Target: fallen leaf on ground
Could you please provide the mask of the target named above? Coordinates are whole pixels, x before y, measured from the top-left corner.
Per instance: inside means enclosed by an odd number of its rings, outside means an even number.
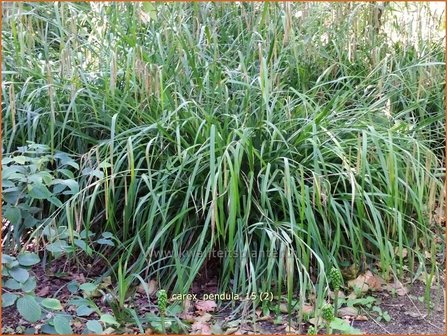
[[[368,317],[364,315],[359,315],[355,317],[354,320],[357,321],[368,321]]]
[[[150,280],[147,284],[148,295],[151,296],[157,291],[157,282],[154,280]],[[141,283],[137,288],[137,292],[141,294],[146,294],[146,292],[143,285]]]
[[[212,317],[212,315],[208,313],[204,313],[204,314],[195,318],[195,321],[198,322],[202,322],[202,323],[210,321]]]
[[[187,299],[183,301],[183,312],[186,312],[184,313],[191,311],[193,307],[191,300]]]
[[[204,301],[200,301],[196,302],[195,306],[197,310],[206,312],[210,312],[214,311],[217,306],[216,302],[211,300],[206,300]]]
[[[419,313],[415,312],[411,312],[407,311],[408,312],[404,312],[404,314],[413,318],[422,318],[423,316]]]
[[[323,319],[321,318],[318,319],[318,326],[317,325],[317,319],[315,318],[310,318],[308,322],[317,327],[318,327],[323,325],[324,323]]]
[[[206,323],[202,322],[196,322],[191,325],[192,330],[191,330],[193,334],[211,334],[211,330],[210,326]]]
[[[338,309],[337,314],[339,317],[343,317],[347,316],[354,317],[358,315],[358,309],[354,307],[345,307]]]
[[[303,313],[306,314],[310,314],[314,311],[314,307],[311,305],[303,305],[302,310]]]
[[[291,326],[290,325],[286,325],[286,326],[285,330],[287,334],[296,334],[298,333],[296,329],[295,329]]]
[[[187,322],[192,323],[194,322],[196,318],[192,313],[187,312],[185,313],[181,313],[179,316],[179,318]]]
[[[386,288],[388,291],[393,292],[393,291],[397,293],[400,296],[406,295],[408,292],[408,288],[407,288],[404,286],[402,284],[399,280],[394,281],[396,282],[387,285]]]
[[[384,290],[382,286],[386,283],[385,282],[380,276],[376,275],[374,275],[371,271],[367,271],[365,274],[361,274],[355,279],[348,282],[348,286],[352,288],[357,288],[362,292],[366,292],[371,289],[372,290],[379,291]]]
[[[49,294],[50,290],[50,287],[49,286],[45,286],[36,293],[37,295],[38,296],[43,297]]]
[[[406,248],[402,248],[402,253],[401,257],[404,258],[408,255],[408,252]],[[394,252],[398,258],[399,256],[400,258],[399,248],[397,247],[396,246]]]
[[[280,307],[280,312],[284,313],[288,313],[288,304],[284,303],[281,303],[279,309]]]
[[[233,328],[229,328],[225,331],[224,335],[227,335],[235,333],[239,328],[237,327],[231,327]]]

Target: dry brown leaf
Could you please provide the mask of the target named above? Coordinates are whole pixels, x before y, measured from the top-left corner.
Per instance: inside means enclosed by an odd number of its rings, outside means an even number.
[[[50,287],[49,286],[45,286],[36,293],[38,295],[36,296],[44,297],[49,294],[50,290]]]
[[[348,286],[352,288],[357,288],[362,292],[366,292],[371,289],[372,290],[379,291],[383,290],[383,286],[386,282],[380,276],[376,275],[375,275],[370,271],[368,270],[365,274],[361,274],[355,279],[348,282]]]
[[[296,334],[298,333],[296,329],[295,329],[291,326],[287,324],[286,325],[285,330],[287,334]]]
[[[194,318],[196,322],[200,322],[204,323],[210,321],[212,317],[212,315],[208,313],[204,313],[204,314]]]
[[[115,331],[115,329],[111,327],[106,328],[103,332],[103,334],[113,334]],[[146,330],[145,334],[149,334]]]
[[[310,318],[308,322],[315,326],[317,326],[317,327],[322,326],[324,323],[323,319],[321,318],[318,319],[318,326],[317,325],[317,320],[314,316],[314,318]]]
[[[179,314],[179,318],[180,318],[185,321],[191,323],[195,322],[196,318],[196,315],[195,317],[192,313],[188,312],[185,312],[187,313],[183,313]]]
[[[354,320],[357,321],[368,321],[368,317],[364,315],[359,315],[355,317]]]
[[[232,328],[228,328],[225,332],[224,335],[227,335],[235,333],[239,328],[237,327],[230,327]]]
[[[369,289],[369,285],[367,284],[365,275],[359,275],[356,279],[348,281],[348,286],[352,288],[356,288],[362,292],[367,292]]]
[[[206,312],[210,312],[214,311],[217,306],[216,302],[211,300],[207,300],[203,301],[199,301],[195,303],[195,305],[196,309],[202,311]]]
[[[211,334],[211,330],[210,326],[206,323],[202,322],[196,322],[191,325],[192,331],[192,333],[195,334],[209,335]]]
[[[310,314],[314,311],[314,307],[311,305],[305,305],[307,304],[303,305],[302,310],[303,313],[306,314]]]
[[[279,309],[280,307],[280,312],[284,313],[288,313],[288,305],[285,303],[281,303]]]
[[[398,280],[394,281],[396,282],[387,285],[386,288],[388,291],[393,292],[393,291],[399,295],[400,296],[406,295],[408,292],[408,288],[407,288]]]
[[[415,312],[406,311],[405,313],[404,311],[404,314],[413,318],[421,318],[424,316],[419,313]]]
[[[183,301],[183,312],[186,312],[184,313],[191,311],[193,307],[193,305],[191,301],[192,300],[187,299]]]
[[[358,309],[354,307],[345,307],[338,309],[337,314],[339,317],[343,317],[347,316],[354,317],[358,315]]]
[[[265,316],[260,317],[256,320],[259,321],[268,321],[272,319],[273,318],[269,315],[265,315]]]
[[[341,299],[345,298],[346,296],[344,292],[340,290],[338,292],[338,298]],[[335,292],[333,291],[329,291],[328,294],[331,299],[334,299],[335,297]]]
[[[418,278],[421,281],[425,284],[429,281],[430,275],[424,271],[423,271]],[[433,276],[431,280],[431,284],[429,285],[434,286],[436,283],[436,277]]]
[[[406,248],[403,248],[402,251],[402,256],[400,257],[405,258],[408,254],[408,252]],[[399,248],[397,247],[395,247],[394,252],[398,258],[399,256],[400,258]]]

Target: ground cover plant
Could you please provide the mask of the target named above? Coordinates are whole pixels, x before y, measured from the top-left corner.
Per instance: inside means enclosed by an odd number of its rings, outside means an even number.
[[[219,333],[242,330],[239,324],[217,323],[210,327],[211,313],[219,310],[255,323],[270,316],[288,332],[359,332],[345,316],[359,316],[363,308],[379,321],[389,321],[390,315],[376,303],[380,300],[366,294],[373,290],[406,295],[405,279],[425,282],[424,304],[430,307],[430,287],[442,281],[445,244],[442,238],[445,162],[445,47],[444,18],[427,3],[121,3],[6,3],[3,7],[2,46],[2,122],[3,308],[16,309],[27,323],[25,328],[3,332],[51,333],[94,332]],[[43,270],[47,276],[69,279],[57,293],[49,292],[32,277]],[[183,298],[197,294],[199,301]]]

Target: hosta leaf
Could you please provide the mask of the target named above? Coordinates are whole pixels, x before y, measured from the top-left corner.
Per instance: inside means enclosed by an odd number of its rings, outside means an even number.
[[[52,310],[62,310],[63,308],[59,300],[58,299],[50,298],[46,298],[42,300],[41,304],[45,307]]]
[[[94,311],[95,310],[87,306],[81,306],[77,308],[76,311],[77,316],[87,316],[91,315]]]
[[[4,287],[5,287],[9,289],[15,290],[20,289],[22,288],[23,284],[13,279],[9,279],[5,282]]]
[[[113,316],[109,314],[104,314],[100,316],[100,321],[104,322],[106,324],[115,325],[119,325],[119,324]]]
[[[55,331],[59,334],[67,335],[68,334],[73,334],[72,328],[71,328],[70,324],[71,320],[67,317],[62,315],[56,315],[53,320]]]
[[[88,329],[96,334],[101,334],[103,331],[102,325],[96,320],[91,320],[86,323],[87,330]]]
[[[23,291],[28,293],[34,291],[34,290],[36,287],[36,280],[34,276],[32,276],[24,283],[23,284],[22,289]]]
[[[31,266],[36,264],[40,262],[40,259],[38,255],[34,253],[25,252],[25,253],[19,255],[18,258],[20,265],[25,266]]]
[[[87,244],[84,240],[76,239],[74,240],[74,244],[80,248],[90,256],[91,254],[92,256],[93,251]]]
[[[60,240],[53,243],[47,245],[46,248],[49,251],[53,253],[58,253],[65,252],[71,249],[70,248],[70,247],[65,240]]]
[[[2,307],[8,307],[14,304],[18,297],[17,295],[10,293],[2,293]]]
[[[23,283],[29,278],[29,273],[26,269],[19,267],[15,267],[11,269],[10,268],[9,272],[12,277],[17,281]]]
[[[112,240],[108,239],[101,238],[96,241],[99,244],[104,245],[115,246],[114,242]]]
[[[80,284],[79,288],[84,291],[90,293],[94,292],[97,288],[97,285],[96,285],[92,283],[85,283],[81,285]]]
[[[4,264],[10,263],[15,260],[16,260],[16,258],[6,254],[2,254],[1,259],[1,263]]]
[[[41,308],[38,304],[33,296],[25,295],[17,300],[17,309],[22,317],[26,320],[32,323],[37,321],[40,319],[41,315]]]

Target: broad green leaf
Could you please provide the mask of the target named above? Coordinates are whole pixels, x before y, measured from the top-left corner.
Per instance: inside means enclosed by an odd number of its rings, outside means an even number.
[[[2,307],[8,307],[14,304],[18,297],[17,295],[10,293],[2,293]]]
[[[78,287],[83,291],[84,291],[88,293],[92,293],[93,292],[97,289],[97,285],[96,285],[92,283],[86,283],[82,284]]]
[[[24,253],[23,253],[18,256],[18,260],[21,266],[31,266],[36,264],[40,262],[40,259],[38,255],[34,253],[26,252]]]
[[[34,297],[29,295],[25,295],[17,300],[17,309],[22,317],[26,320],[32,323],[36,322],[40,319],[41,315],[41,308],[36,301]]]
[[[91,315],[94,311],[95,310],[87,306],[81,306],[76,309],[76,315],[79,316],[87,316]]]
[[[22,288],[23,284],[13,279],[9,279],[5,282],[4,286],[9,289],[15,290],[20,289]]]
[[[30,276],[28,280],[24,283],[23,282],[22,290],[25,292],[29,293],[33,291],[36,287],[36,279],[34,276]]]
[[[60,240],[53,243],[48,244],[46,247],[47,250],[53,253],[57,253],[66,252],[70,250],[70,247],[65,240]]]
[[[114,236],[111,232],[105,231],[107,232],[103,232],[102,235],[103,238],[108,239],[113,238]]]
[[[104,314],[100,316],[100,321],[104,322],[105,324],[114,325],[118,325],[120,324],[116,321],[115,317],[109,314]]]
[[[22,218],[20,209],[19,209],[16,207],[12,207],[8,206],[5,211],[4,216],[6,218],[14,225],[20,225]]]
[[[96,241],[99,244],[104,245],[115,246],[114,242],[112,240],[108,239],[101,238]]]
[[[332,328],[342,332],[342,333],[347,334],[362,334],[362,331],[353,327],[348,323],[344,320],[339,318],[335,318],[330,324],[330,325]]]
[[[17,163],[22,165],[25,164],[25,163],[30,161],[30,159],[28,157],[20,155],[21,156],[17,156],[13,157],[13,160]]]
[[[62,310],[63,308],[59,300],[58,299],[50,298],[46,298],[42,300],[41,304],[46,308],[53,310]]]
[[[52,196],[48,198],[48,201],[52,203],[53,204],[58,207],[62,207],[63,205],[63,204],[57,197],[53,196]]]
[[[70,293],[74,294],[75,293],[79,290],[79,284],[75,281],[74,280],[72,281],[67,284],[67,288],[70,292]]]
[[[87,329],[95,333],[96,334],[101,334],[103,331],[102,325],[100,324],[98,320],[91,320],[86,323],[86,325]]]
[[[90,256],[92,255],[93,251],[86,243],[84,240],[76,239],[74,240],[74,244],[80,248]]]
[[[1,259],[1,263],[4,264],[10,263],[15,260],[16,260],[16,258],[6,254],[2,254]]]
[[[34,184],[32,185],[28,185],[28,193],[30,197],[37,199],[44,199],[49,200],[52,196],[52,194],[45,185],[41,184]]]
[[[59,185],[63,186],[63,189],[62,187],[61,191],[65,189],[67,186],[70,190],[70,193],[65,193],[68,194],[75,194],[79,192],[79,186],[77,182],[73,179],[68,179],[64,180],[60,179],[56,179],[52,181],[52,185],[58,186]]]
[[[41,329],[42,333],[54,335],[54,334],[58,334],[57,333],[54,327],[52,326],[48,323],[47,323],[43,325]]]
[[[21,267],[15,267],[11,269],[10,268],[9,272],[12,277],[17,281],[23,283],[29,278],[29,272],[25,269]]]
[[[53,320],[54,326],[55,329],[58,334],[66,335],[71,334],[73,334],[73,331],[70,325],[71,320],[67,317],[63,315],[56,315]]]

